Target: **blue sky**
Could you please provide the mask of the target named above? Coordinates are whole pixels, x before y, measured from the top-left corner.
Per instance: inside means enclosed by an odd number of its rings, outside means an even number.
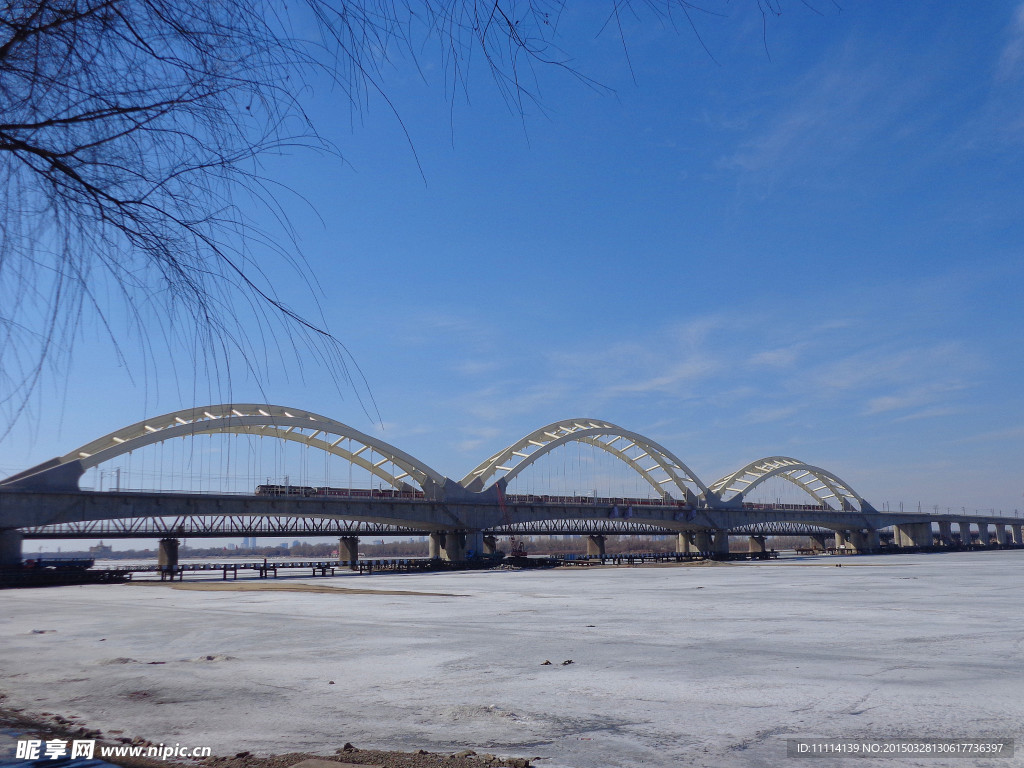
[[[649,18],[625,19],[628,63],[620,40],[588,9],[575,8],[561,17],[558,41],[577,69],[604,86],[592,89],[559,69],[534,69],[539,100],[520,117],[501,100],[482,71],[471,71],[469,97],[446,98],[444,71],[424,52],[422,76],[400,63],[386,72],[387,91],[415,148],[415,156],[396,118],[379,98],[354,118],[343,98],[323,82],[308,83],[308,107],[345,160],[301,154],[267,160],[265,172],[297,192],[284,198],[309,266],[320,284],[322,313],[365,374],[382,423],[368,417],[350,388],[339,392],[315,363],[281,365],[259,386],[237,368],[229,393],[157,358],[143,377],[137,355],[121,367],[98,332],[84,331],[68,377],[50,376],[19,426],[0,444],[0,470],[14,472],[147,416],[214,401],[271,402],[316,411],[378,435],[454,478],[535,427],[569,416],[601,417],[647,435],[675,452],[707,483],[760,456],[787,455],[831,469],[871,501],[1024,511],[1024,308],[1024,3],[841,2],[810,9],[794,1],[764,29],[752,3],[713,4],[723,15],[698,15],[699,40],[682,20],[677,30]],[[301,312],[316,313],[303,281],[284,269],[270,273],[285,300]]]

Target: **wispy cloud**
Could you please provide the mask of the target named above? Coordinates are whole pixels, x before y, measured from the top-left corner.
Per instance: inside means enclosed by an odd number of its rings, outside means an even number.
[[[925,419],[939,419],[953,417],[960,415],[963,411],[960,409],[948,407],[932,407],[924,408],[916,412],[897,417],[892,421],[896,423],[914,421]]]
[[[772,186],[783,178],[790,182],[798,178],[800,185],[838,185],[841,178],[828,171],[847,164],[873,147],[891,142],[892,138],[912,136],[928,123],[929,110],[918,108],[928,97],[936,76],[929,67],[901,67],[900,57],[894,51],[884,57],[854,39],[803,73],[803,77],[789,85],[777,100],[763,99],[764,113],[750,123],[749,129],[739,135],[734,151],[719,158],[717,167],[738,173],[740,183]]]
[[[747,412],[743,418],[745,422],[752,424],[764,424],[784,420],[798,413],[800,409],[798,406],[784,406],[786,407],[766,408],[757,408]]]
[[[604,391],[605,395],[611,397],[618,395],[660,392],[665,393],[679,392],[682,387],[708,378],[721,369],[721,363],[712,357],[695,355],[683,362],[677,363],[655,374],[640,378],[635,378],[607,387]]]
[[[1024,437],[1024,425],[1021,425],[1001,430],[997,430],[985,432],[963,437],[956,441],[958,443],[1002,443],[1010,440],[1017,441]]]
[[[790,346],[760,351],[749,357],[749,364],[754,367],[785,368],[791,367],[799,360],[802,350],[807,346],[804,342]]]
[[[965,389],[967,385],[948,382],[942,382],[927,386],[913,388],[896,393],[879,396],[869,399],[863,411],[864,415],[874,415],[897,410],[907,410],[922,409],[946,398],[949,394]],[[919,411],[917,417],[923,412]]]
[[[505,361],[498,359],[472,359],[455,362],[452,366],[452,370],[456,373],[467,376],[480,376],[493,374],[505,366]]]
[[[996,70],[996,78],[1003,81],[1014,79],[1020,74],[1024,63],[1024,3],[1020,3],[1015,10],[1007,29],[1007,41],[1001,52]]]

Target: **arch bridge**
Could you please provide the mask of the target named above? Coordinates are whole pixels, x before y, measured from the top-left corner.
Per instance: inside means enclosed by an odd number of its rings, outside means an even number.
[[[606,533],[676,533],[680,550],[690,546],[704,552],[727,548],[729,534],[769,535],[774,530],[835,531],[856,549],[869,550],[877,546],[879,529],[891,525],[918,546],[931,542],[932,524],[958,522],[962,531],[973,523],[985,534],[989,525],[1012,522],[966,516],[880,512],[834,472],[790,457],[774,456],[753,461],[708,485],[673,452],[644,435],[600,419],[568,419],[544,425],[481,462],[457,482],[445,476],[425,462],[388,443],[328,417],[301,409],[264,404],[219,404],[176,411],[123,427],[55,458],[0,481],[0,565],[18,560],[22,537],[82,537],[111,536],[115,527],[141,535],[164,535],[168,529],[153,521],[173,519],[189,520],[189,530],[216,530],[195,521],[202,519],[221,519],[219,531],[270,530],[269,520],[303,520],[302,525],[344,536],[365,531],[387,535],[430,534],[437,553],[455,560],[493,546],[494,537],[517,531],[580,532],[599,549]],[[103,492],[81,490],[80,481],[87,470],[139,449],[179,438],[213,434],[254,435],[306,446],[363,469],[387,492],[362,495],[330,488],[243,495],[129,491]],[[555,450],[572,443],[590,446],[616,459],[652,490],[647,498],[609,498],[515,494],[507,492],[510,481]],[[763,504],[750,501],[752,491],[772,477],[793,485],[806,499],[806,503]]]

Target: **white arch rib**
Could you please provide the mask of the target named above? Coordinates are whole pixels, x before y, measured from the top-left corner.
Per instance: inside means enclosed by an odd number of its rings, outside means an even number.
[[[796,485],[822,505],[833,506],[837,503],[840,509],[857,508],[864,510],[870,506],[851,487],[832,472],[789,457],[764,457],[711,484],[710,490],[724,501],[741,499],[754,488],[771,477],[778,476]]]
[[[262,404],[222,404],[178,411],[136,423],[99,438],[61,457],[60,464],[78,460],[87,469],[131,451],[177,437],[219,433],[259,435],[302,443],[338,456],[366,469],[395,488],[408,487],[406,479],[414,480],[422,489],[429,481],[443,486],[443,476],[419,460],[387,443],[327,417],[299,409]],[[371,449],[381,459],[373,462],[362,455]],[[338,440],[328,441],[320,435],[336,436]],[[351,441],[348,447],[342,445],[342,441]]]
[[[552,450],[570,442],[582,442],[592,444],[613,455],[635,471],[663,497],[672,498],[671,486],[675,487],[679,498],[686,500],[688,495],[705,494],[708,489],[686,465],[670,452],[649,438],[605,421],[586,419],[571,419],[550,424],[535,431],[482,462],[460,481],[464,487],[480,490],[493,478],[509,481],[534,462]],[[697,494],[687,487],[688,482],[697,488]]]

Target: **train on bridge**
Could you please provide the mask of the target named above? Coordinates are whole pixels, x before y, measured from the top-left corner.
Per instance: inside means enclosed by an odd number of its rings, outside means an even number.
[[[423,491],[414,489],[406,490],[375,488],[371,489],[265,484],[256,486],[255,494],[261,496],[295,496],[307,498],[326,497],[391,499],[426,499]],[[610,506],[668,506],[691,510],[692,505],[682,500],[645,497],[639,498],[617,497],[575,496],[564,495],[504,494],[505,503],[520,504],[592,504]]]
[[[261,484],[256,487],[254,495],[310,498],[325,497],[426,500],[424,491],[412,489],[407,490],[376,488],[372,489],[297,485]],[[583,496],[520,494],[504,494],[504,502],[511,504],[567,504],[571,505],[590,504],[614,507],[648,506],[673,507],[686,511],[694,509],[690,503],[682,500],[648,497],[599,497],[592,495]],[[832,511],[825,505],[778,503],[763,503],[743,502],[742,508],[754,510],[772,510],[777,509],[811,511]]]

